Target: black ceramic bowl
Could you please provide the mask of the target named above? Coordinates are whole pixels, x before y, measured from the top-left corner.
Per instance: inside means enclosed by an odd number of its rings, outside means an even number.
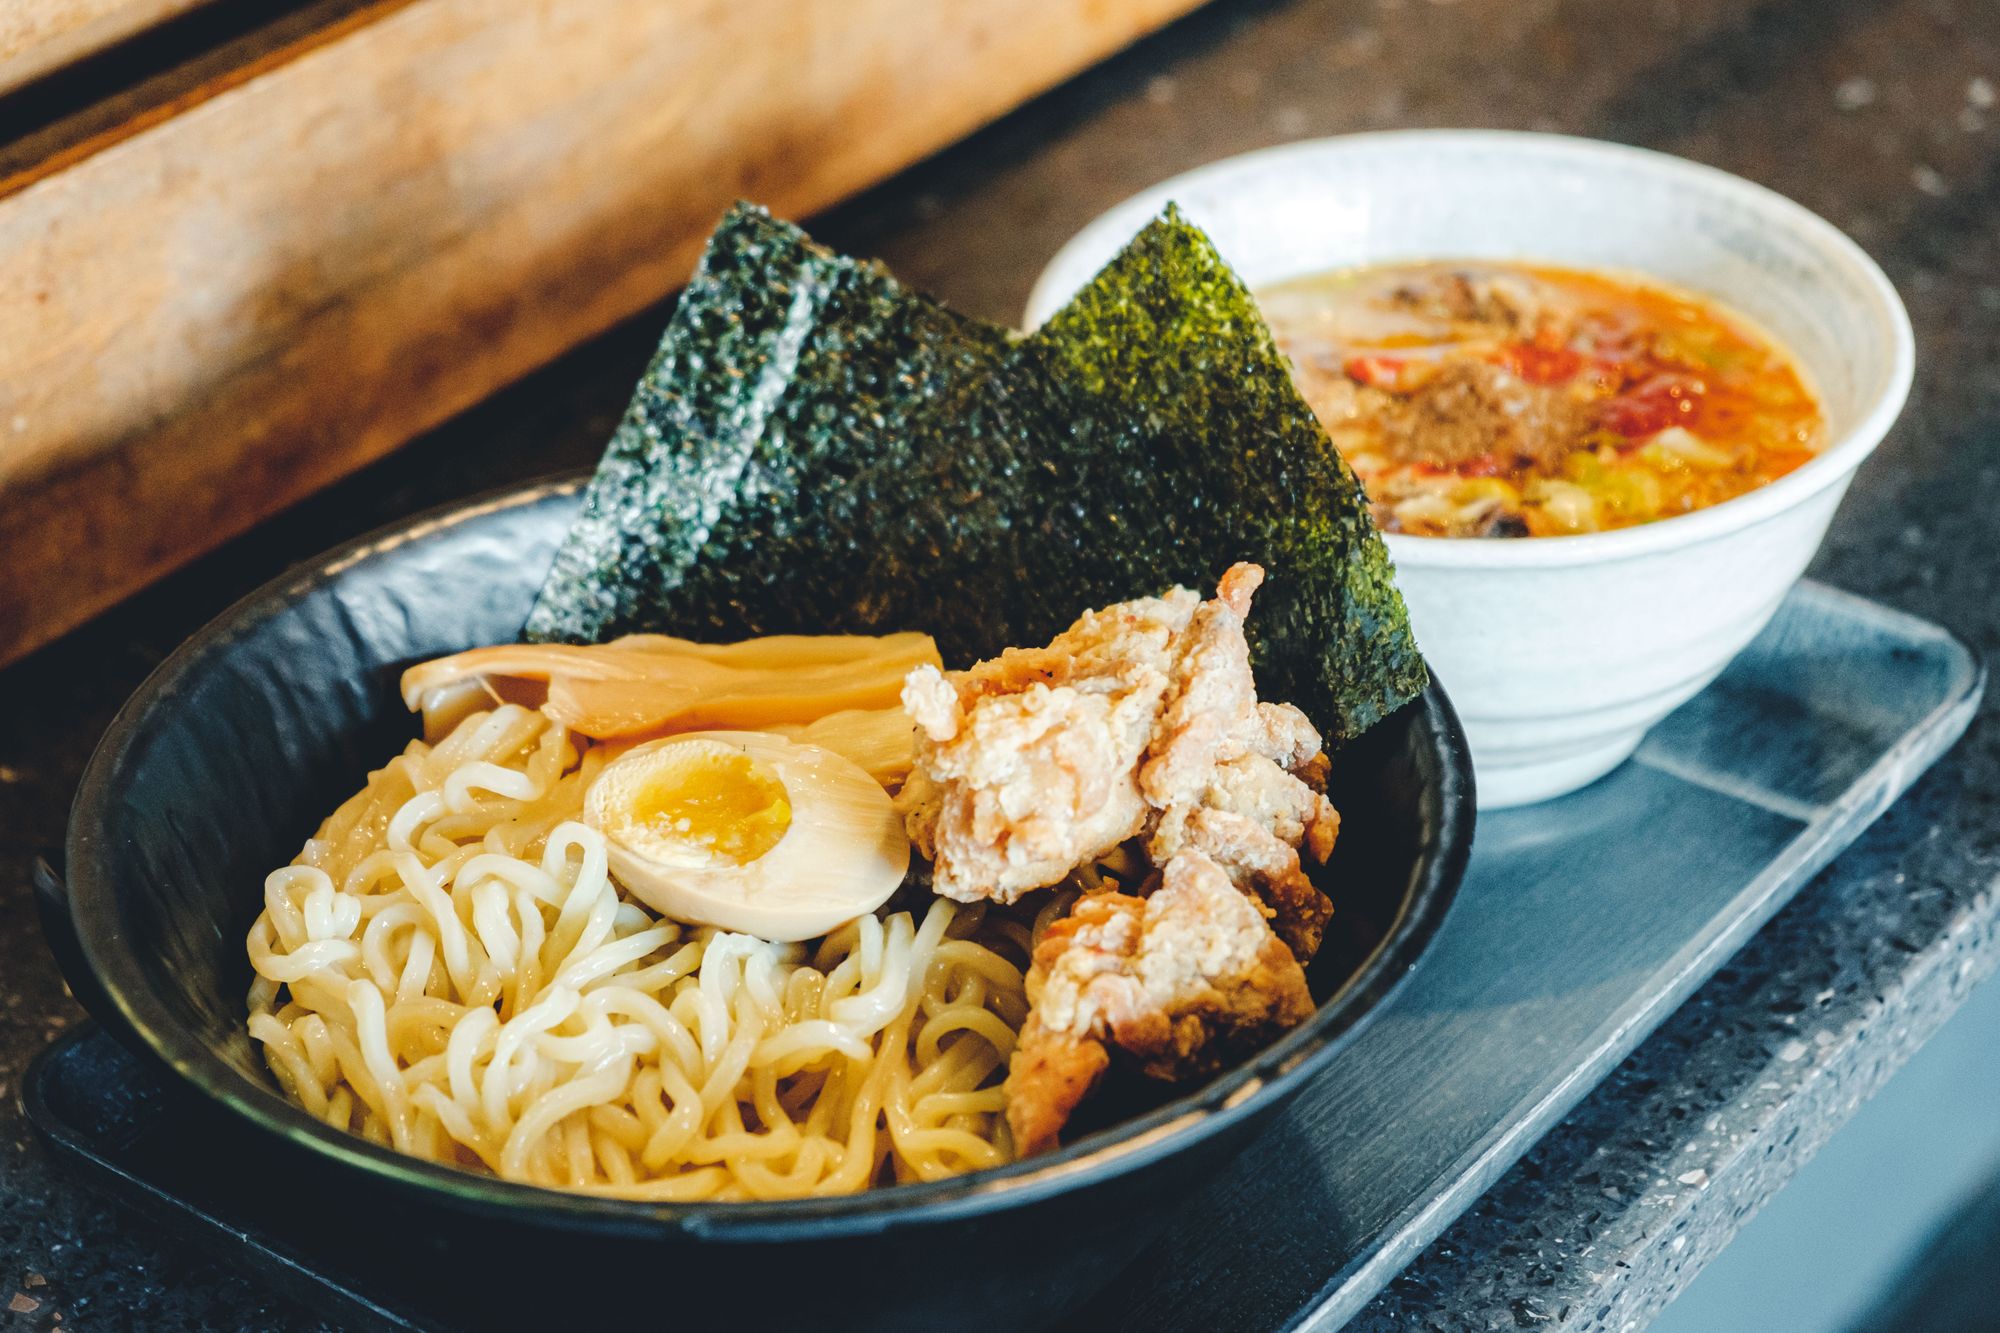
[[[281,1098],[243,1028],[250,973],[243,944],[267,871],[288,861],[323,816],[414,734],[394,682],[412,660],[514,636],[576,504],[579,482],[565,480],[460,505],[360,541],[267,585],[195,636],[159,669],[119,714],[89,765],[69,824],[66,903],[48,903],[51,941],[79,995],[128,1046],[161,1063],[218,1108],[217,1171],[246,1172],[372,1255],[385,1280],[447,1286],[466,1323],[523,1327],[646,1310],[677,1316],[746,1312],[745,1299],[774,1301],[819,1326],[1039,1326],[1117,1270],[1147,1241],[1168,1205],[1221,1165],[1350,1039],[1417,960],[1449,905],[1467,859],[1474,821],[1471,767],[1456,719],[1437,685],[1342,754],[1333,794],[1344,824],[1327,883],[1339,910],[1310,976],[1322,1004],[1309,1022],[1212,1083],[1038,1159],[955,1179],[838,1198],[768,1203],[659,1205],[566,1195],[407,1158],[328,1128]]]

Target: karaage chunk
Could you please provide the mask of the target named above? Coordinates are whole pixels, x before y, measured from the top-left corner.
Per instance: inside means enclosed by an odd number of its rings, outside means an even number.
[[[1013,901],[1026,891],[1056,884],[1076,868],[1140,833],[1150,813],[1139,787],[1140,763],[1152,742],[1169,684],[1173,645],[1200,602],[1193,592],[1178,588],[1163,597],[1137,599],[1085,614],[1046,648],[1011,649],[966,671],[945,673],[925,665],[909,673],[902,697],[917,728],[916,765],[898,800],[914,845],[932,860],[935,892],[962,901]]]
[[[1068,1118],[1110,1067],[1114,1046],[1148,1076],[1172,1081],[1206,1074],[1308,1017],[1315,1007],[1299,962],[1218,864],[1192,849],[1165,863],[1157,888],[1144,898],[1118,893],[1086,894],[1067,917],[1053,924],[1037,947],[1027,983],[1031,1009],[1012,1060],[1006,1087],[1009,1124],[1017,1153],[1028,1155],[1054,1147]]]
[[[921,666],[907,678],[902,698],[917,731],[915,766],[898,799],[915,848],[931,859],[935,891],[958,900],[1012,902],[1026,892],[1065,883],[1077,897],[1066,916],[1040,915],[1028,982],[1031,1007],[1005,1085],[1016,1149],[1029,1154],[1054,1145],[1071,1114],[1118,1060],[1148,1077],[1172,1081],[1205,1074],[1313,1011],[1302,968],[1321,944],[1333,905],[1308,875],[1301,855],[1324,863],[1338,834],[1339,815],[1323,793],[1329,765],[1319,735],[1299,708],[1258,700],[1245,621],[1265,571],[1241,562],[1225,572],[1211,601],[1182,588],[1087,613],[1045,648],[1011,649],[962,673]]]
[[[1301,846],[1317,861],[1325,862],[1337,836],[1340,818],[1328,798],[1262,755],[1248,754],[1217,766],[1195,804],[1179,806],[1162,814],[1147,844],[1149,857],[1158,865],[1188,849],[1201,851],[1222,867],[1236,886],[1263,902],[1276,932],[1303,962],[1315,956],[1332,912],[1331,901],[1308,876],[1300,855]]]
[[[1244,624],[1264,570],[1241,562],[1226,571],[1209,602],[1182,588],[1088,612],[1045,648],[1016,648],[959,673],[920,667],[905,682],[904,704],[917,726],[916,765],[899,799],[912,841],[932,861],[935,891],[954,899],[1011,902],[1025,892],[1055,884],[1137,835],[1176,848],[1194,827],[1241,888],[1262,896],[1302,958],[1309,958],[1332,906],[1298,868],[1297,847],[1324,861],[1337,820],[1321,793],[1327,766],[1317,732],[1295,706],[1258,701]],[[1238,818],[1195,820],[1196,813],[1210,807]],[[1241,825],[1243,819],[1260,825],[1261,839]]]

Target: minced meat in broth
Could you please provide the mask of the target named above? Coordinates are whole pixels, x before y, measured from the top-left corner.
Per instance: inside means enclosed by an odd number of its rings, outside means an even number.
[[[1480,263],[1427,263],[1360,268],[1288,282],[1258,296],[1277,340],[1292,358],[1300,388],[1366,486],[1384,530],[1432,536],[1564,535],[1628,526],[1715,504],[1769,482],[1815,456],[1825,429],[1819,407],[1789,356],[1748,322],[1712,302],[1644,280],[1539,266]]]

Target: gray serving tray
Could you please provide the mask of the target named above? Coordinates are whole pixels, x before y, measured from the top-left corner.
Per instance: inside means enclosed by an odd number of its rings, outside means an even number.
[[[1367,1030],[1216,1183],[1190,1198],[1159,1240],[1073,1318],[1073,1329],[1332,1329],[1355,1313],[1954,741],[1971,719],[1983,679],[1971,652],[1939,627],[1819,585],[1795,589],[1767,631],[1709,688],[1656,729],[1633,761],[1590,788],[1552,804],[1483,816],[1464,889],[1427,957]],[[346,1327],[430,1331],[483,1323],[428,1270],[406,1282],[351,1238],[300,1226],[297,1208],[274,1210],[251,1171],[235,1177],[202,1169],[204,1136],[229,1132],[86,1024],[37,1058],[21,1089],[32,1121],[53,1150],[107,1191]]]
[[[1455,907],[1416,974],[1310,1089],[1072,1322],[1075,1329],[1333,1329],[1355,1314],[1945,750],[1970,723],[1984,679],[1972,653],[1939,626],[1809,582],[1795,589],[1765,632],[1711,686],[1653,730],[1633,761],[1584,791],[1541,806],[1481,815],[1471,866]]]

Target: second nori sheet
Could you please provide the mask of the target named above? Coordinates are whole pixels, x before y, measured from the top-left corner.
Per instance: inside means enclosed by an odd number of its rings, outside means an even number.
[[[1037,333],[1021,340],[906,290],[878,267],[835,255],[757,209],[739,205],[719,226],[590,488],[527,626],[530,638],[593,641],[643,629],[722,638],[777,632],[928,630],[954,663],[1049,639],[1083,609],[1184,583],[1207,592],[1231,561],[1257,560],[1271,575],[1250,623],[1263,695],[1296,701],[1336,740],[1357,734],[1422,689],[1426,676],[1362,491],[1302,400],[1248,293],[1202,234],[1170,208]]]

